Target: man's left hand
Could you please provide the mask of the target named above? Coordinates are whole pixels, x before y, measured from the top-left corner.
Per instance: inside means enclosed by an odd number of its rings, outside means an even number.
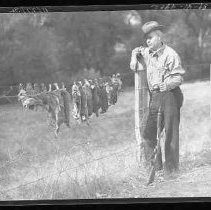
[[[162,82],[159,86],[160,87],[160,91],[163,92],[163,91],[167,91],[167,87],[166,83]]]

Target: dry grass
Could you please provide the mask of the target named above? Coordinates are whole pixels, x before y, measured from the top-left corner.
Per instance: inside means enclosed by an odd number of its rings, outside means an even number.
[[[84,125],[78,125],[72,118],[70,130],[63,125],[59,136],[56,140],[52,129],[47,122],[47,114],[41,110],[37,112],[25,111],[18,105],[14,106],[0,106],[1,129],[0,136],[0,169],[1,200],[38,199],[75,199],[98,198],[133,197],[142,197],[159,196],[159,191],[154,188],[144,188],[145,176],[141,174],[142,167],[137,165],[136,156],[136,144],[134,132],[134,96],[133,91],[127,91],[121,94],[117,105],[110,107],[109,111],[98,118],[93,116],[90,126]],[[184,106],[181,111],[181,133],[180,137],[181,153],[181,176],[197,168],[203,167],[211,164],[210,115],[210,89],[208,81],[203,83],[185,84],[182,86],[185,96]],[[164,186],[166,187],[164,191],[170,196],[171,188],[168,181]]]

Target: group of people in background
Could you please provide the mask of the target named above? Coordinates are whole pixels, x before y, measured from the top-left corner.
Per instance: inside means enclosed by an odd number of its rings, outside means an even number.
[[[109,106],[114,105],[117,103],[119,93],[122,89],[122,83],[121,78],[119,73],[109,76],[105,76],[101,78],[89,79],[83,79],[73,82],[73,84],[66,84],[62,81],[60,85],[56,83],[46,85],[45,83],[38,84],[40,83],[27,83],[23,86],[22,82],[19,86],[19,91],[24,90],[28,96],[32,96],[44,92],[51,92],[55,90],[65,90],[69,92],[71,100],[73,104],[73,108],[72,112],[74,119],[82,121],[87,121],[94,113],[98,117],[100,112],[102,114],[108,111]]]

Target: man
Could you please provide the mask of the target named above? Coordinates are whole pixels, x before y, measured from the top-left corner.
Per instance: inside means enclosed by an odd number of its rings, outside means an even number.
[[[141,132],[144,140],[144,145],[145,157],[147,161],[150,161],[150,157],[156,145],[157,123],[157,115],[159,107],[161,106],[162,114],[162,123],[161,130],[165,129],[165,159],[164,172],[167,174],[178,170],[179,164],[179,133],[180,111],[183,101],[183,95],[179,87],[182,84],[185,71],[182,67],[179,55],[170,47],[165,44],[163,40],[163,30],[164,26],[160,25],[155,21],[151,21],[146,23],[141,27],[145,35],[147,47],[138,47],[133,50],[131,59],[130,68],[135,71],[137,67],[139,68],[141,55],[143,57],[147,72],[147,79],[150,96],[149,110],[145,117]],[[162,169],[162,155],[159,155],[156,170]]]

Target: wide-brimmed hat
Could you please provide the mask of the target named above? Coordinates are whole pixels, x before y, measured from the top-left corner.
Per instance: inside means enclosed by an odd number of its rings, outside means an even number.
[[[145,36],[151,32],[155,30],[159,30],[163,31],[164,27],[164,25],[160,25],[157,21],[148,21],[150,22],[146,22],[142,27],[142,31],[144,32]]]

